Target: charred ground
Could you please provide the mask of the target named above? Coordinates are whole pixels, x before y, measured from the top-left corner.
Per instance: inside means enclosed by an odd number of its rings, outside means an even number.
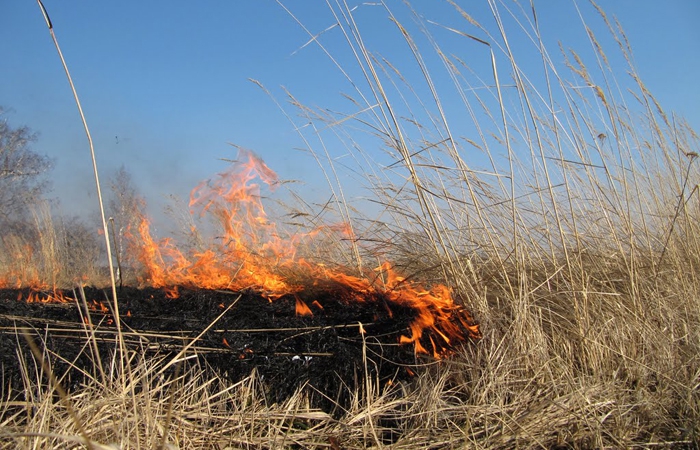
[[[192,343],[187,355],[197,354],[194,361],[215,371],[231,382],[240,380],[256,370],[262,381],[268,402],[278,402],[294,394],[299,387],[307,385],[316,405],[327,410],[345,404],[364,387],[362,381],[367,374],[382,385],[410,378],[424,361],[418,361],[412,345],[399,344],[400,337],[409,333],[409,326],[417,313],[412,309],[389,303],[382,294],[368,294],[363,302],[348,301],[355,296],[342,286],[280,297],[272,302],[256,293],[202,290],[180,290],[178,298],[168,298],[168,290],[123,288],[118,291],[119,308],[124,339],[128,349],[163,355],[176,355],[185,345]],[[10,384],[21,393],[20,361],[36,367],[25,340],[17,330],[28,329],[35,342],[45,349],[53,371],[69,389],[80,384],[84,376],[80,371],[95,373],[95,357],[87,346],[86,317],[80,301],[58,303],[26,302],[31,290],[0,290],[0,360],[3,370],[3,391]],[[103,365],[109,365],[116,350],[116,328],[107,290],[91,288],[85,291]],[[295,311],[299,300],[309,306],[314,315],[299,316]],[[81,299],[77,291],[61,291],[67,298]],[[431,343],[431,332],[426,332],[422,339],[426,349]]]

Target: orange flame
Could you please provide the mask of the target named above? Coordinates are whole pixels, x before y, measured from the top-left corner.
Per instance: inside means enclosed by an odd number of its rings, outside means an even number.
[[[39,268],[35,263],[36,259],[33,255],[34,251],[31,245],[25,244],[14,251],[10,251],[10,258],[14,263],[0,278],[0,288],[10,288],[19,289],[27,287],[37,291],[49,289],[49,285],[44,281],[39,273]]]
[[[312,311],[311,310],[307,304],[300,299],[298,297],[296,300],[296,305],[295,309],[296,315],[301,316],[309,316],[313,315]]]
[[[282,277],[272,271],[271,266],[289,266],[294,260],[296,239],[282,239],[276,232],[275,225],[267,220],[260,198],[259,186],[252,182],[256,177],[273,186],[278,182],[276,175],[257,157],[249,152],[241,151],[242,158],[248,160],[218,175],[217,179],[203,182],[191,192],[190,207],[199,209],[199,215],[208,214],[218,219],[224,234],[219,243],[204,249],[195,250],[188,255],[183,254],[168,238],[156,243],[150,233],[150,222],[143,217],[138,230],[140,245],[136,245],[139,259],[146,268],[146,282],[153,287],[171,287],[178,286],[209,289],[226,289],[237,290],[253,288],[272,301],[286,294],[299,291],[302,287],[289,285]]]
[[[413,343],[416,353],[430,354],[421,343],[424,332],[429,329],[443,341],[438,343],[431,337],[432,355],[437,358],[445,356],[446,349],[451,347],[452,339],[463,340],[465,336],[462,327],[467,330],[468,335],[473,338],[480,338],[481,334],[478,326],[464,308],[454,303],[448,287],[441,285],[436,285],[429,289],[406,279],[395,272],[387,261],[375,270],[385,277],[384,285],[378,287],[371,284],[367,278],[360,278],[330,271],[326,271],[327,277],[350,287],[357,293],[356,300],[361,301],[366,298],[367,294],[376,292],[384,294],[391,303],[410,308],[418,313],[410,325],[411,336],[401,336],[400,343],[406,344]]]
[[[442,285],[426,288],[397,274],[386,261],[376,269],[375,281],[370,281],[370,277],[353,276],[296,257],[296,249],[300,240],[312,238],[319,230],[303,235],[281,237],[274,223],[267,219],[263,206],[257,178],[274,189],[279,183],[277,176],[262,160],[250,152],[241,149],[238,163],[212,180],[200,183],[191,193],[190,207],[201,216],[208,215],[218,220],[224,235],[205,247],[183,252],[168,239],[155,241],[151,235],[149,220],[144,217],[135,233],[131,233],[132,248],[145,269],[143,283],[154,287],[167,289],[169,296],[178,297],[178,287],[205,289],[255,290],[270,301],[302,291],[303,286],[289,281],[282,273],[303,269],[311,284],[331,281],[349,289],[355,301],[363,302],[382,294],[390,304],[410,308],[417,312],[406,335],[400,337],[400,343],[413,344],[416,353],[431,354],[438,358],[446,355],[453,341],[463,341],[467,335],[476,338],[480,337],[479,329],[467,311],[455,303],[448,288]],[[297,315],[311,315],[312,311],[306,303],[296,298],[296,311]],[[334,228],[339,232],[348,232],[348,226]],[[314,301],[313,306],[323,310],[321,303]],[[430,331],[429,338],[425,338],[426,331]],[[430,352],[425,347],[429,340]]]
[[[64,296],[66,295],[62,292],[54,289],[52,293],[47,293],[36,290],[33,288],[27,295],[25,301],[28,303],[62,303],[73,302],[74,299]],[[18,295],[18,300],[20,300],[24,297],[21,291]]]

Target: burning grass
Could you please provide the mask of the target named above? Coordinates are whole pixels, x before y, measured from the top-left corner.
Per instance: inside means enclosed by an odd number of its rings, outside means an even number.
[[[399,39],[414,55],[421,77],[409,79],[399,66],[371,52],[347,5],[331,5],[358,68],[366,75],[367,93],[353,83],[352,112],[314,111],[289,94],[300,135],[325,172],[334,199],[329,207],[351,227],[348,234],[313,222],[306,233],[287,235],[265,216],[255,178],[276,186],[275,174],[254,155],[242,152],[241,163],[222,176],[199,186],[192,196],[192,208],[218,218],[219,240],[194,239],[191,249],[153,238],[144,216],[132,230],[132,254],[143,266],[140,283],[169,290],[176,303],[193,288],[226,289],[256,293],[262,306],[298,307],[293,320],[322,320],[323,296],[330,285],[360,309],[364,298],[380,298],[412,312],[391,340],[397,349],[409,349],[411,377],[386,379],[376,369],[369,335],[354,332],[357,375],[346,380],[345,399],[325,398],[337,411],[317,408],[312,399],[329,395],[303,382],[284,397],[271,399],[264,374],[256,368],[233,382],[204,363],[207,350],[198,336],[170,352],[150,353],[146,343],[128,349],[125,342],[148,342],[148,332],[137,330],[111,337],[104,361],[93,352],[97,338],[89,325],[81,329],[85,355],[103,366],[85,371],[85,383],[56,398],[61,381],[46,376],[50,366],[74,364],[46,346],[31,358],[18,337],[22,376],[7,390],[0,411],[0,442],[6,446],[27,447],[111,443],[121,448],[157,447],[166,444],[181,448],[553,448],[698,447],[700,432],[700,261],[697,135],[675,117],[666,114],[635,72],[625,35],[594,5],[595,19],[609,28],[612,43],[632,77],[629,82],[614,77],[611,53],[585,23],[591,43],[590,66],[579,53],[566,50],[558,66],[540,34],[540,25],[529,8],[513,11],[504,3],[488,1],[495,27],[484,26],[457,6],[454,18],[464,20],[459,29],[430,23],[489,53],[491,72],[477,73],[456,54],[443,51],[433,34],[419,41],[428,24],[420,15],[410,17],[426,27],[413,32],[386,8]],[[330,138],[359,163],[348,169],[370,184],[379,214],[371,218],[352,216],[344,185],[339,180]],[[534,44],[531,60],[541,60],[543,73],[527,77],[508,44],[516,38]],[[438,84],[421,50],[444,62],[447,83]],[[477,168],[466,156],[475,151],[485,154],[486,167]],[[216,317],[202,317],[202,332],[216,330]],[[472,120],[461,138],[449,118],[463,125],[465,115]],[[300,252],[324,236],[323,252]],[[48,328],[34,325],[34,340],[40,342]],[[441,103],[444,98],[458,99],[457,113]],[[299,210],[294,217],[320,217],[320,212]],[[480,330],[473,329],[467,306],[480,321]],[[453,345],[455,324],[465,345]],[[387,154],[379,157],[366,149],[383,148]],[[518,18],[512,31],[503,21]],[[510,69],[509,87],[500,77]],[[345,263],[332,265],[331,253]],[[464,339],[481,333],[480,341]]]
[[[319,228],[302,235],[280,236],[274,222],[269,221],[261,203],[259,186],[252,181],[258,178],[271,185],[277,182],[277,175],[251,152],[240,150],[238,162],[229,170],[218,175],[215,180],[202,183],[191,192],[190,207],[200,206],[201,215],[208,213],[217,219],[222,235],[208,245],[202,244],[185,255],[170,239],[155,242],[150,233],[147,219],[142,217],[137,236],[132,235],[132,247],[144,269],[143,284],[168,290],[170,296],[176,299],[180,287],[203,289],[253,290],[272,302],[288,294],[296,297],[296,312],[300,315],[314,315],[308,304],[312,301],[319,310],[324,310],[324,298],[338,295],[347,305],[364,304],[381,296],[390,316],[393,308],[404,308],[417,312],[410,325],[410,335],[401,336],[400,343],[413,345],[417,353],[432,354],[436,359],[450,352],[453,344],[480,337],[479,328],[467,310],[453,301],[450,290],[442,284],[427,288],[396,273],[387,261],[372,273],[350,276],[342,270],[296,256],[301,241],[311,239],[325,229]],[[319,297],[305,301],[299,296],[305,291],[313,292]],[[425,331],[431,331],[428,349],[421,341]],[[330,227],[332,233],[347,227]]]

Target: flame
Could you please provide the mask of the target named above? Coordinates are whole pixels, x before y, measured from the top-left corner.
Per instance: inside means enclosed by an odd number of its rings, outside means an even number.
[[[296,315],[301,316],[309,316],[313,315],[312,311],[311,310],[307,304],[300,299],[298,297],[296,300],[296,305],[295,309]]]
[[[387,312],[391,318],[390,305],[397,305],[415,310],[415,316],[405,334],[400,337],[400,343],[413,345],[416,353],[429,354],[437,358],[446,356],[455,341],[464,341],[466,337],[480,338],[479,327],[465,309],[455,303],[448,288],[442,284],[428,288],[397,273],[388,262],[384,262],[371,273],[357,276],[297,257],[296,250],[301,240],[313,238],[321,229],[305,234],[281,236],[274,223],[268,219],[262,204],[259,180],[274,190],[280,182],[277,176],[259,157],[246,150],[240,150],[238,162],[212,179],[200,183],[191,193],[189,205],[194,216],[215,218],[221,230],[221,236],[205,245],[182,251],[169,239],[156,240],[152,237],[150,220],[142,216],[138,229],[129,233],[132,251],[145,269],[141,282],[156,288],[165,288],[171,298],[179,295],[179,287],[201,289],[254,290],[271,302],[285,295],[295,295],[297,315],[306,316],[313,314],[309,306],[296,295],[305,288],[301,283],[290,281],[289,274],[303,271],[307,284],[314,285],[333,283],[346,289],[354,301],[362,303],[381,296],[386,299]],[[334,232],[351,235],[352,231],[348,224],[332,227]],[[311,305],[322,311],[323,305],[316,299]]]
[[[23,300],[27,303],[71,303],[76,302],[74,298],[70,297],[63,291],[55,289],[49,292],[42,291],[32,288],[25,294],[21,291],[18,292],[17,298],[18,302]],[[88,308],[93,311],[99,312],[105,314],[109,313],[109,309],[103,301],[91,300],[88,303]],[[131,316],[130,310],[126,315]]]
[[[25,244],[18,248],[10,251],[9,260],[13,261],[13,265],[0,277],[0,288],[8,288],[21,289],[27,287],[37,291],[50,289],[48,283],[42,280],[42,277],[39,272],[39,266],[34,262],[38,259],[33,256],[34,251],[31,245]]]
[[[467,332],[468,336],[477,339],[481,337],[479,327],[463,307],[455,303],[448,288],[443,285],[437,285],[427,289],[420,285],[401,276],[393,270],[389,262],[385,262],[374,270],[384,277],[384,286],[375,286],[366,278],[361,278],[326,270],[326,276],[342,284],[349,286],[357,293],[356,300],[361,302],[372,296],[367,294],[379,293],[384,295],[391,303],[410,308],[418,313],[410,325],[410,336],[400,336],[400,344],[414,344],[416,353],[431,354],[437,358],[445,356],[446,350],[451,347],[452,339],[464,339],[464,328]],[[441,339],[436,343],[434,337],[430,337],[432,352],[428,352],[420,342],[426,330],[430,330]]]
[[[278,177],[262,160],[251,152],[240,149],[238,162],[212,179],[204,181],[192,190],[189,205],[194,216],[214,218],[222,233],[217,238],[187,249],[181,249],[170,239],[154,239],[148,217],[137,217],[138,226],[128,231],[131,253],[144,268],[141,284],[164,289],[168,298],[178,298],[181,288],[202,289],[253,290],[272,302],[286,295],[294,296],[297,316],[310,316],[324,310],[322,298],[302,300],[299,294],[306,286],[342,288],[344,300],[359,303],[381,300],[389,318],[393,317],[392,309],[405,308],[413,312],[413,317],[404,333],[398,338],[399,344],[412,345],[416,352],[439,358],[449,355],[456,343],[463,342],[467,337],[481,338],[479,327],[466,309],[456,304],[449,289],[443,285],[425,286],[400,274],[386,261],[367,273],[352,275],[343,270],[297,257],[297,248],[302,241],[311,240],[324,229],[353,238],[353,232],[349,224],[332,225],[303,234],[283,235],[268,218],[263,207],[260,182],[274,190],[280,183]],[[49,287],[41,278],[32,260],[32,249],[28,246],[14,256],[15,268],[0,278],[0,287],[32,287],[27,294],[20,293],[18,299],[30,302],[74,302],[58,290],[48,293]],[[92,300],[90,309],[107,315],[110,309],[102,302]],[[194,225],[190,231],[195,236],[201,236]],[[360,323],[360,334],[365,331]],[[244,351],[243,358],[250,354]]]
[[[316,300],[313,300],[311,304],[318,309],[322,310],[324,309],[322,305]]]
[[[24,299],[26,303],[64,303],[73,302],[74,299],[66,296],[63,292],[55,289],[49,293],[43,292],[32,288],[27,294],[25,299]],[[21,291],[18,294],[18,300],[21,300],[25,297]]]
[[[296,239],[283,239],[278,234],[274,223],[268,221],[261,202],[259,185],[252,182],[256,177],[273,187],[279,182],[273,171],[251,152],[241,151],[240,158],[243,162],[218,175],[216,179],[200,183],[191,193],[190,207],[201,216],[207,214],[217,219],[224,233],[218,243],[212,243],[209,248],[197,249],[185,255],[168,238],[157,242],[151,237],[149,220],[143,217],[139,226],[136,241],[140,240],[135,247],[139,259],[146,269],[145,282],[154,287],[164,287],[174,289],[178,286],[193,288],[238,290],[250,288],[257,290],[268,299],[273,300],[290,293],[298,292],[303,287],[291,285],[281,276],[271,269],[275,266],[280,267],[292,265],[295,255]],[[172,291],[172,295],[177,297],[177,291]]]

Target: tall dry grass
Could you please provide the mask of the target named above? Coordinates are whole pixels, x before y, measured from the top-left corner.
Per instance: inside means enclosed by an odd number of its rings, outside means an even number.
[[[87,223],[76,217],[64,217],[54,213],[49,203],[42,200],[31,206],[31,219],[3,224],[3,233],[0,237],[0,288],[26,288],[33,287],[39,289],[69,288],[81,283],[90,282],[101,286],[108,277],[100,263],[103,258],[102,251],[94,231]]]
[[[689,125],[663,110],[634,69],[631,47],[618,23],[595,5],[580,16],[591,47],[586,50],[549,47],[531,5],[487,0],[489,14],[478,21],[454,3],[453,24],[434,23],[405,5],[395,14],[385,5],[378,6],[413,59],[407,67],[373,50],[356,12],[343,2],[328,3],[352,59],[332,61],[351,80],[351,110],[335,112],[310,108],[290,92],[291,109],[284,109],[326,176],[333,198],[323,208],[351,223],[359,239],[339,253],[344,265],[368,266],[376,256],[388,257],[407,273],[451,286],[482,322],[483,340],[465,346],[458,356],[426,368],[411,383],[385,388],[366,378],[367,387],[339,420],[309,406],[303,391],[283,404],[265,404],[255,375],[230,387],[199,365],[186,365],[180,376],[158,377],[162,361],[131,353],[126,376],[118,364],[108,370],[110,377],[89,376],[84,389],[70,394],[70,401],[91,441],[118,448],[332,448],[697,448],[700,440],[700,333],[698,138]],[[7,401],[2,404],[0,443],[21,448],[72,447],[83,439],[38,368],[26,368],[25,385],[16,388],[33,394],[22,405]],[[371,191],[370,206],[350,200],[355,194],[344,170]],[[465,56],[442,49],[440,39],[462,39]],[[313,207],[295,212],[295,219],[321,217]],[[485,59],[487,70],[473,68],[467,60],[476,54]],[[604,25],[606,37],[592,33]],[[525,42],[531,52],[519,57]]]
[[[367,259],[382,252],[408,273],[450,284],[481,320],[486,337],[447,369],[460,395],[448,408],[452,443],[488,447],[684,445],[697,447],[700,375],[698,278],[699,200],[698,139],[691,127],[673,114],[666,113],[643,82],[633,63],[632,47],[619,24],[594,3],[574,6],[590,46],[583,49],[549,48],[536,9],[528,4],[486,1],[490,14],[477,20],[464,7],[450,1],[455,19],[446,24],[431,20],[431,10],[413,11],[413,6],[377,5],[397,30],[393,49],[402,44],[414,58],[410,63],[375,50],[377,43],[357,19],[361,14],[339,1],[331,7],[352,56],[336,64],[343,73],[360,73],[348,88],[352,106],[346,110],[313,109],[290,93],[287,100],[297,108],[287,113],[333,184],[338,217],[356,218],[346,200],[353,185],[341,182],[336,172],[346,166],[371,191],[375,214],[354,222]],[[483,64],[472,63],[475,54],[483,57]],[[458,48],[449,39],[462,39]],[[324,51],[322,39],[313,40]]]

